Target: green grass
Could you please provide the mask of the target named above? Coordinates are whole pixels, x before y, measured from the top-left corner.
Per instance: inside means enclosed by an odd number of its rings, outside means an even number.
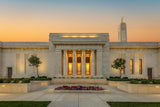
[[[160,107],[160,102],[106,102],[112,107]]]
[[[51,102],[49,101],[0,101],[0,107],[47,107],[47,105]]]

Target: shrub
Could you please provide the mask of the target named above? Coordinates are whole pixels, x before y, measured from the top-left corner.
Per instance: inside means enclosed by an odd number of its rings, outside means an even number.
[[[121,78],[118,76],[114,76],[116,77],[111,76],[108,78]]]
[[[160,80],[152,80],[152,83],[155,84],[160,84]]]
[[[11,79],[5,79],[4,78],[3,83],[10,83],[11,81]]]
[[[33,78],[35,79],[31,79],[29,80],[36,81],[40,81],[51,80],[53,78]]]
[[[47,78],[47,76],[39,76],[39,78]]]
[[[13,79],[12,78],[11,83],[17,83],[21,80],[19,79]]]
[[[32,79],[36,77],[34,76],[29,77],[32,78]]]
[[[30,83],[30,79],[25,78],[25,79],[22,80],[22,83]]]
[[[128,77],[123,77],[123,79],[128,79]]]
[[[144,84],[150,84],[151,81],[149,80],[142,80],[141,83]]]
[[[0,79],[0,83],[3,83],[3,79]]]
[[[140,82],[137,80],[131,80],[130,83],[133,84],[138,84]]]

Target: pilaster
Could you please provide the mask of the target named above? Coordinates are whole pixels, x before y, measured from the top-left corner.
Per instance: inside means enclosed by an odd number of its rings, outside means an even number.
[[[82,76],[85,76],[85,50],[83,50],[82,53],[82,58],[83,56],[82,63]]]
[[[92,50],[92,71],[91,76],[95,76],[95,50]]]
[[[102,77],[102,51],[103,50],[99,49],[97,51],[97,75],[98,77]]]
[[[63,67],[63,72],[64,76],[67,76],[67,67],[66,54],[66,50],[64,50],[63,59],[63,64],[64,62]]]
[[[76,57],[75,59],[76,50],[73,50],[73,76],[76,76]]]

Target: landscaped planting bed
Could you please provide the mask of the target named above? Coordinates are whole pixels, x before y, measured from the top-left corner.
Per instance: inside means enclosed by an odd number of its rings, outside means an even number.
[[[50,102],[51,101],[0,101],[0,107],[47,107]]]
[[[42,76],[43,77],[35,78],[20,78],[4,79],[0,79],[0,92],[9,93],[25,93],[39,89],[44,86],[48,86],[50,82],[48,82],[52,79],[50,78],[49,78]]]
[[[51,89],[46,90],[49,92],[47,93],[110,93],[110,91],[103,88],[104,87],[96,86],[84,86],[80,85],[76,86],[75,85],[71,86],[61,86]]]
[[[106,102],[112,107],[160,107],[160,102]]]
[[[104,90],[104,88],[97,86],[61,86],[54,89],[57,90],[94,90],[99,91],[100,90]]]

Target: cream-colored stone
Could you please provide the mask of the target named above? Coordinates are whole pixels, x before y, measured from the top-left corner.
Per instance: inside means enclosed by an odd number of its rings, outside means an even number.
[[[127,83],[129,81],[108,81],[108,85],[113,87],[117,87],[118,83]]]
[[[105,79],[52,79],[51,84],[107,84],[107,80]]]
[[[31,81],[31,83],[38,82],[40,83],[42,87],[45,86],[49,86],[51,82],[50,80],[46,81]]]
[[[160,65],[159,67],[160,59],[160,47],[159,42],[109,42],[109,33],[51,33],[49,37],[49,42],[0,42],[0,76],[5,77],[9,76],[7,71],[8,67],[12,67],[12,77],[15,78],[27,77],[36,76],[36,74],[25,58],[35,54],[42,60],[42,64],[40,65],[39,70],[40,75],[45,75],[51,77],[55,77],[67,76],[67,67],[63,66],[63,70],[65,75],[61,75],[62,73],[62,51],[65,52],[69,49],[74,50],[74,51],[79,49],[83,51],[82,56],[85,54],[84,51],[89,49],[96,51],[96,71],[97,77],[102,77],[119,76],[119,71],[112,68],[111,65],[116,58],[123,57],[126,61],[126,65],[125,74],[122,75],[122,77],[137,78],[148,78],[147,68],[152,68],[152,74],[153,78],[160,78]],[[134,74],[130,74],[130,59],[134,59]],[[83,57],[82,60],[82,76],[86,76],[85,73],[85,58]],[[139,74],[139,59],[142,59],[142,74]],[[76,73],[75,64],[74,65],[74,69],[73,73],[77,74]],[[91,65],[94,71],[93,63]],[[65,65],[67,63],[64,61]]]
[[[25,93],[36,90],[40,88],[41,88],[41,83],[39,82],[32,82],[30,83],[1,83],[0,86],[0,92],[3,93]]]
[[[124,83],[118,83],[117,88],[121,90],[125,91],[129,93],[144,94],[159,94],[160,92],[160,85],[158,84],[134,84],[126,83],[122,82]]]

